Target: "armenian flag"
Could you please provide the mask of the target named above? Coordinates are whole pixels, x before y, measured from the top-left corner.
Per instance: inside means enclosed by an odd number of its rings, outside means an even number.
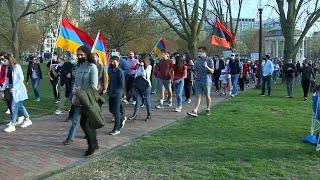
[[[93,53],[97,53],[99,57],[99,63],[100,63],[105,66],[107,70],[108,66],[108,55],[107,50],[104,39],[101,32],[99,31],[94,42],[91,52]]]
[[[64,49],[65,51],[76,52],[76,51],[80,46],[84,45],[91,49],[94,43],[93,39],[89,36],[83,31],[79,29],[70,23],[66,18],[62,17],[60,21],[59,34],[56,41],[56,47]]]
[[[230,43],[228,42],[234,42],[235,40],[235,39],[231,32],[220,22],[218,18],[217,18],[215,23],[213,27],[211,39],[211,44],[223,47],[227,49],[231,49]]]
[[[152,51],[153,52],[157,55],[158,58],[161,58],[161,54],[165,49],[166,51],[166,46],[164,40],[163,41],[162,36],[157,42],[155,46]]]

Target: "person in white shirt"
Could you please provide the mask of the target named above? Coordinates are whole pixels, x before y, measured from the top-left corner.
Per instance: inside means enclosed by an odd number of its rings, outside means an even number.
[[[277,78],[279,77],[279,73],[280,67],[275,58],[273,61],[274,70],[272,75],[272,79],[273,79],[275,85],[277,82]]]
[[[226,95],[227,91],[228,83],[228,78],[225,70],[223,70],[222,69],[221,74],[219,78],[220,84],[221,84],[220,95]]]
[[[6,132],[12,132],[16,130],[15,126],[18,125],[18,112],[19,112],[24,116],[25,120],[20,127],[24,128],[29,126],[32,125],[32,121],[30,120],[29,115],[26,109],[23,104],[24,100],[28,99],[27,90],[24,84],[24,77],[23,72],[21,66],[17,63],[16,62],[13,56],[14,55],[9,54],[7,59],[5,60],[4,64],[7,65],[7,77],[3,85],[2,89],[8,89],[9,91],[12,95],[12,103],[11,107],[12,111],[11,118],[11,122],[7,125],[9,126],[3,130]]]
[[[145,54],[142,54],[139,62],[135,71],[135,78],[138,78],[136,77],[141,76],[147,81],[149,86],[145,89],[144,90],[140,90],[136,88],[136,101],[133,116],[128,119],[131,120],[135,120],[137,116],[138,112],[139,113],[142,102],[143,100],[147,110],[147,116],[145,119],[145,121],[151,120],[151,101],[150,97],[151,89],[151,82],[150,80],[152,71],[152,67],[150,64],[149,56],[147,53],[143,53]]]

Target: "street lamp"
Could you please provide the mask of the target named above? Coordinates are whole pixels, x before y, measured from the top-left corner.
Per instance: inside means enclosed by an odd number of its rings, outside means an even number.
[[[258,81],[256,87],[257,88],[261,88],[262,78],[262,12],[263,10],[261,4],[261,0],[260,0],[260,4],[258,9],[259,13],[259,67],[258,72],[259,76],[258,77]]]

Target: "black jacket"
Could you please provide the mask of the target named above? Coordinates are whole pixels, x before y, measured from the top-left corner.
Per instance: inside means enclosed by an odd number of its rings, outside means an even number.
[[[32,70],[34,69],[36,71],[37,75],[41,80],[42,78],[42,73],[41,68],[39,64],[36,64],[32,65],[31,63],[28,65],[27,74],[26,80],[28,83],[29,77],[32,78]]]
[[[302,81],[305,80],[311,80],[311,78],[315,79],[315,75],[313,71],[313,68],[310,66],[305,66],[301,69],[302,75]]]

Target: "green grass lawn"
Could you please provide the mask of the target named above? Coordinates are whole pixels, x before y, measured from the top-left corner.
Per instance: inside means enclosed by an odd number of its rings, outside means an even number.
[[[34,102],[34,96],[33,91],[31,86],[31,82],[29,79],[29,84],[25,86],[27,86],[29,99],[25,101],[24,100],[24,104],[30,114],[31,117],[40,117],[46,115],[53,114],[54,110],[56,110],[57,106],[53,103],[53,94],[52,87],[48,78],[46,71],[47,70],[46,63],[42,63],[41,65],[42,75],[43,73],[43,78],[40,82],[39,90],[41,98],[41,102]],[[11,116],[4,114],[7,109],[5,103],[2,101],[0,101],[0,118],[0,123],[4,123],[4,120],[9,120]],[[22,66],[24,73],[26,77],[27,67],[26,65]]]
[[[246,92],[233,99],[222,103],[214,107],[212,115],[208,117],[202,114],[199,118],[188,118],[169,127],[156,131],[151,135],[142,137],[126,146],[115,149],[112,153],[107,153],[90,163],[74,168],[53,176],[52,179],[162,179],[228,179],[233,178],[246,179],[250,178],[265,179],[276,178],[297,179],[320,179],[320,168],[319,164],[320,154],[315,151],[315,146],[303,143],[299,140],[308,133],[311,120],[311,102],[302,102],[301,86],[296,87],[296,98],[291,99],[285,98],[286,93],[284,85],[273,86],[272,97],[259,97],[260,91],[253,89]]]

